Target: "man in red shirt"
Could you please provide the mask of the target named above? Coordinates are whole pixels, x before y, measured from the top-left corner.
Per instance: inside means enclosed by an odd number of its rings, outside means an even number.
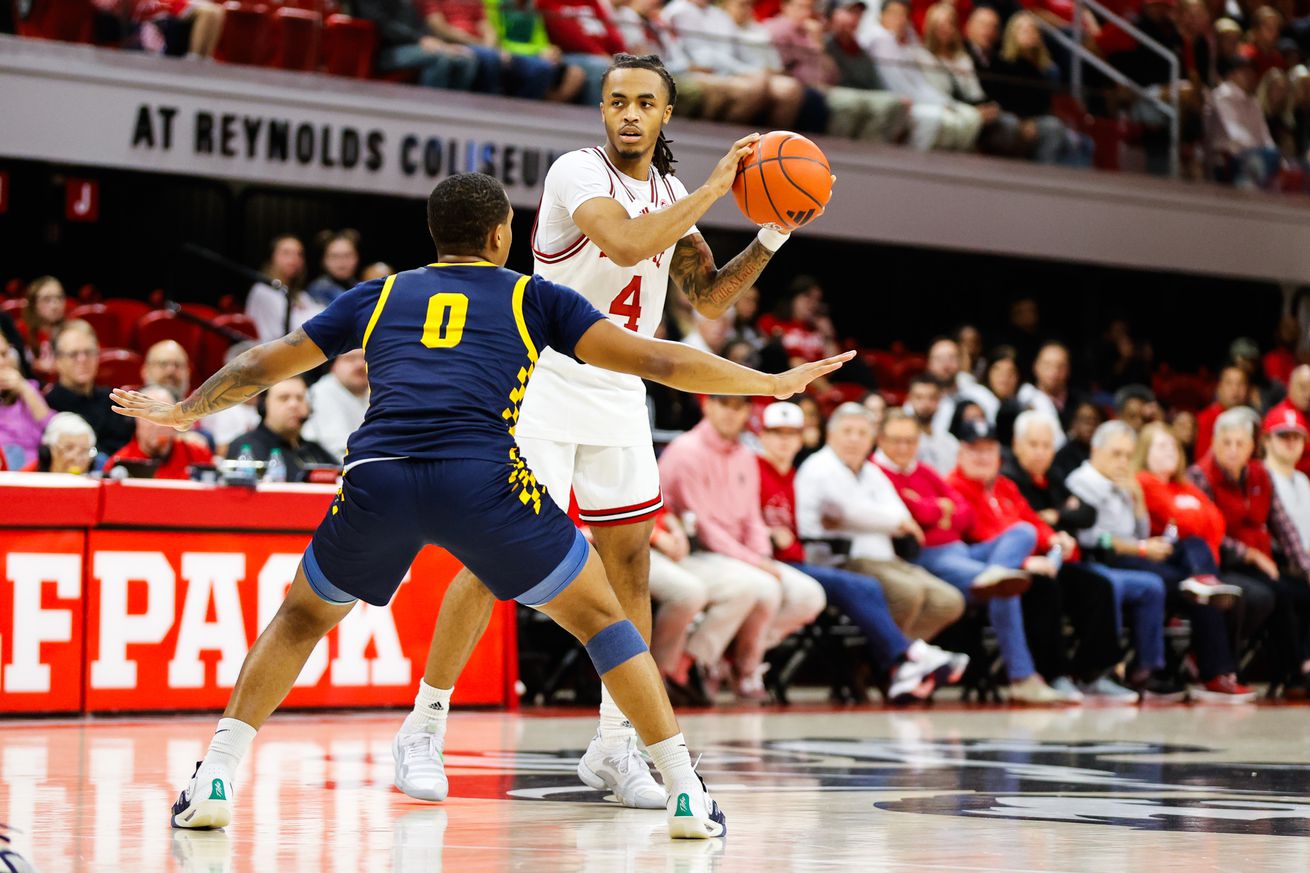
[[[1030,574],[1020,569],[1032,554],[1037,539],[1034,527],[1022,521],[1011,525],[999,535],[967,546],[962,535],[974,526],[974,511],[967,501],[929,467],[916,461],[919,436],[919,422],[899,409],[887,414],[875,460],[883,469],[926,537],[915,563],[954,586],[975,603],[985,601],[1010,680],[1010,699],[1020,703],[1051,704],[1066,702],[1038,675],[1026,637],[1019,596],[1031,585]]]
[[[604,75],[612,62],[613,55],[627,51],[623,37],[608,10],[608,5],[596,0],[538,0],[536,7],[543,16],[550,41],[564,52],[563,59],[565,63],[581,67],[588,75],[582,103],[595,106],[604,100],[601,86]]]
[[[1001,474],[1001,449],[993,428],[984,421],[964,422],[953,433],[959,441],[958,466],[947,478],[947,484],[956,489],[973,510],[973,524],[964,531],[965,542],[976,543],[997,537],[1018,523],[1028,523],[1037,532],[1034,553],[1024,561],[1023,568],[1032,574],[1034,584],[1022,599],[1025,633],[1039,673],[1069,702],[1081,701],[1085,695],[1107,703],[1136,704],[1139,694],[1115,683],[1109,674],[1121,658],[1116,602],[1112,582],[1075,562],[1079,556],[1076,540],[1066,532],[1056,532],[1031,506],[1013,481]],[[1062,616],[1067,616],[1074,626],[1078,655],[1072,665],[1065,651]],[[1070,676],[1077,677],[1082,688],[1076,687]]]
[[[831,604],[842,610],[865,634],[871,654],[883,678],[888,700],[926,699],[938,685],[958,682],[970,662],[967,655],[947,652],[922,640],[908,640],[893,620],[881,587],[874,578],[833,567],[805,563],[805,550],[797,535],[794,460],[802,446],[803,411],[794,403],[776,402],[765,408],[760,438],[764,453],[759,457],[761,509],[773,546],[775,559],[792,566],[821,583]]]
[[[104,471],[107,476],[120,461],[153,461],[158,463],[154,478],[183,480],[188,479],[188,466],[213,463],[213,455],[208,449],[180,438],[180,434],[172,428],[155,424],[143,418],[137,418],[134,438],[109,458]],[[172,403],[178,402],[179,398],[169,389],[155,384],[141,389],[141,393],[152,398]]]

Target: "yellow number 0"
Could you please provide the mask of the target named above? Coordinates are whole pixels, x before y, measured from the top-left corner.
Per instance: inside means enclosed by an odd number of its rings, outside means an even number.
[[[422,341],[423,346],[430,348],[452,348],[460,343],[467,316],[468,298],[462,293],[440,293],[432,296],[429,300]]]

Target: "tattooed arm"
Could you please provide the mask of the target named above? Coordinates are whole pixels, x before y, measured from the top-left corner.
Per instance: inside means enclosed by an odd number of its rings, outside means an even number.
[[[712,253],[701,235],[696,233],[682,238],[675,247],[670,266],[670,278],[677,283],[700,314],[711,319],[720,317],[753,284],[774,254],[757,239],[722,268],[716,267]]]
[[[275,384],[319,366],[327,357],[301,328],[284,337],[251,348],[228,363],[181,403],[175,404],[144,396],[137,392],[115,389],[112,395],[114,412],[128,417],[145,418],[158,424],[184,429],[197,420],[211,414],[242,403]]]

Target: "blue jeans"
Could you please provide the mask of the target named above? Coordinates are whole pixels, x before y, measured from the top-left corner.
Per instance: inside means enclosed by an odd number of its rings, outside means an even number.
[[[602,102],[602,80],[613,60],[609,56],[574,53],[564,55],[562,59],[564,63],[582,68],[586,75],[586,84],[582,92],[581,100],[586,105],[596,106]]]
[[[794,563],[794,567],[818,581],[825,591],[829,602],[848,616],[865,634],[872,655],[879,668],[888,673],[908,649],[910,642],[894,622],[880,585],[873,577],[831,567]]]
[[[951,584],[969,597],[973,580],[990,566],[1019,569],[1036,547],[1036,531],[1030,523],[1018,522],[991,540],[969,545],[960,541],[922,550],[916,562],[934,575]],[[998,638],[998,643],[1011,682],[1022,681],[1037,672],[1026,640],[1020,599],[1014,596],[993,598],[988,603],[989,618]]]
[[[473,88],[482,93],[502,94],[540,100],[544,98],[554,82],[557,65],[545,58],[512,54],[508,63],[503,60],[500,49],[481,45],[471,45],[478,64],[477,75]]]
[[[408,70],[417,70],[420,84],[427,87],[461,90],[470,90],[478,70],[478,57],[459,57],[441,53],[429,53],[416,44],[389,47],[382,50],[378,57],[378,68],[383,71]]]
[[[1153,670],[1165,667],[1165,656],[1163,631],[1165,612],[1165,586],[1159,575],[1148,571],[1109,567],[1103,564],[1094,563],[1088,565],[1093,572],[1109,580],[1114,591],[1115,605],[1116,636],[1122,635],[1122,620],[1124,607],[1128,607],[1133,614],[1132,636],[1139,666]]]

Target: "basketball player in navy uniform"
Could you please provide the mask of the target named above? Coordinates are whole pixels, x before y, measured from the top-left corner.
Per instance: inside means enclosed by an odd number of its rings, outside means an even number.
[[[318,641],[360,601],[387,605],[419,550],[430,543],[449,550],[500,600],[513,599],[543,612],[579,639],[653,758],[668,789],[667,824],[673,838],[706,838],[724,835],[725,819],[695,772],[661,680],[641,634],[624,615],[599,558],[522,459],[513,436],[521,402],[540,355],[548,348],[582,363],[662,382],[681,391],[788,397],[849,359],[850,353],[776,375],[763,374],[680,344],[648,339],[614,324],[573,289],[503,269],[510,250],[512,209],[500,183],[489,175],[453,175],[433,189],[428,205],[429,228],[440,258],[437,263],[356,286],[295,332],[236,357],[186,400],[176,404],[121,389],[114,392],[115,412],[180,429],[355,348],[365,350],[372,398],[365,421],[349,440],[343,485],[307,548],[282,607],[251,648],[208,751],[172,809],[171,823],[178,828],[221,828],[231,821],[235,773],[257,730],[285,697]]]

